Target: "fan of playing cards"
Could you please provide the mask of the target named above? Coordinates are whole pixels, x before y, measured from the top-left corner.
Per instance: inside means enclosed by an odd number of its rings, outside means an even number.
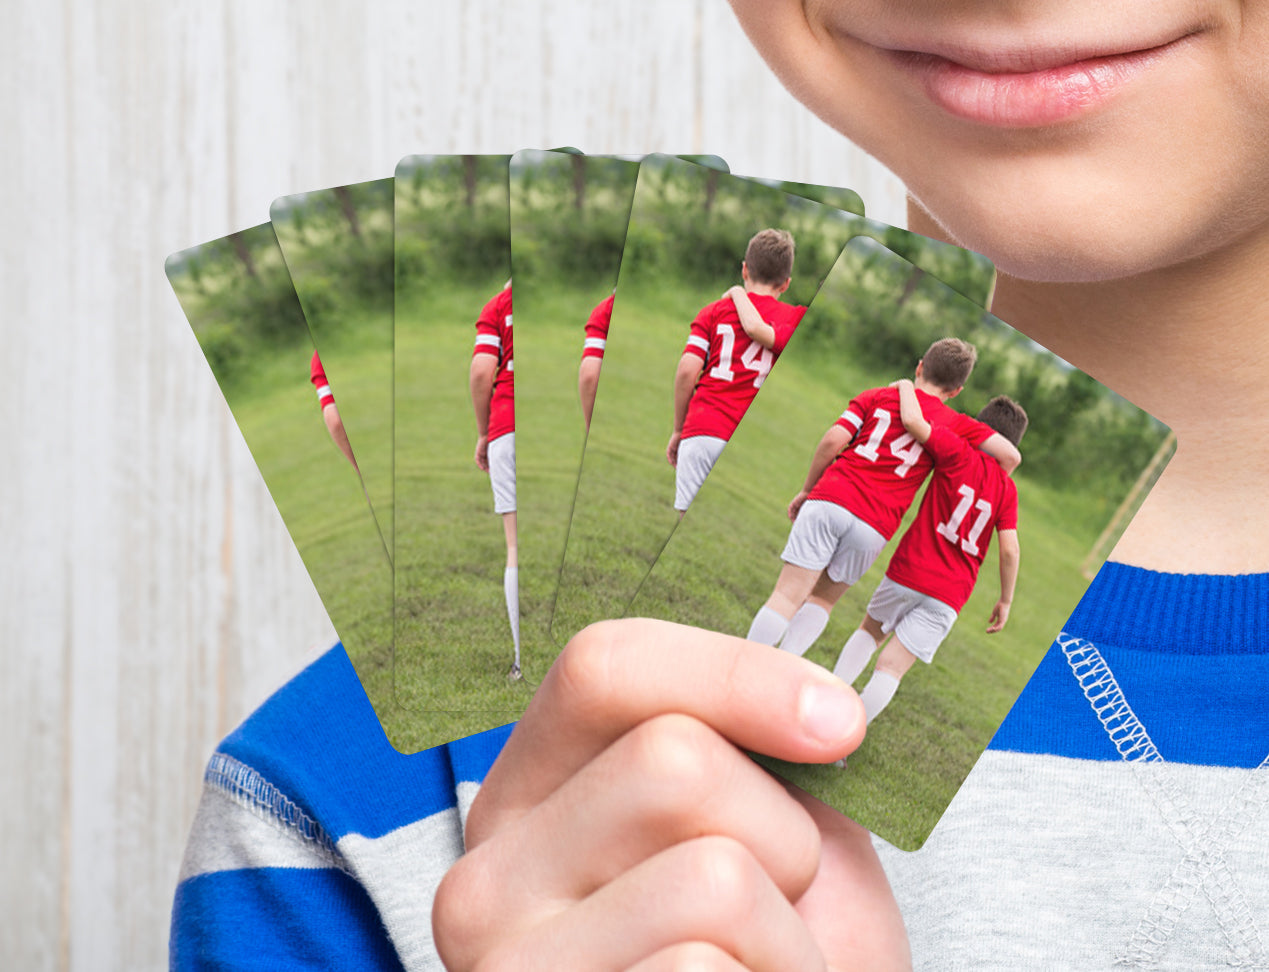
[[[170,256],[166,271],[251,452],[393,745],[410,753],[517,719],[563,644],[583,625],[610,617],[645,615],[715,629],[805,655],[858,687],[870,721],[865,741],[846,766],[768,765],[901,848],[921,845],[1171,454],[1169,429],[988,313],[995,271],[982,256],[865,219],[863,202],[849,190],[733,176],[717,157],[607,157],[531,149],[511,156],[407,156],[391,178],[278,198],[266,223]]]

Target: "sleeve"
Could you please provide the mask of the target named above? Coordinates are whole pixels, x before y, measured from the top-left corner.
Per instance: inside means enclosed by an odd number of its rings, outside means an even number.
[[[171,969],[297,969],[440,970],[429,921],[435,891],[446,871],[463,852],[461,812],[470,801],[510,730],[506,728],[407,756],[392,749],[344,651],[336,646],[287,683],[221,743],[206,769],[202,796],[187,846],[172,911],[169,953]]]
[[[862,426],[866,419],[873,400],[872,389],[860,394],[850,401],[847,407],[842,413],[835,424],[842,427],[854,435]]]
[[[714,317],[716,304],[710,304],[703,308],[692,322],[688,339],[683,354],[694,354],[698,356],[704,361],[708,361],[710,352],[710,341],[713,329]]]
[[[502,339],[503,329],[501,325],[504,315],[501,311],[501,297],[505,291],[499,293],[484,306],[476,322],[476,337],[473,352],[473,357],[482,353],[495,355],[500,358],[502,354]]]
[[[598,305],[592,312],[585,326],[585,338],[583,352],[583,357],[590,357],[603,358],[611,319],[614,297],[610,296]]]
[[[782,321],[773,325],[775,333],[775,339],[773,350],[776,354],[782,353],[805,314],[807,308],[799,305],[791,309],[791,313]]]
[[[344,870],[314,860],[296,864],[225,869],[184,878],[178,885],[173,908],[169,942],[169,967],[174,970],[234,969],[250,970],[358,968],[381,972],[396,972],[404,967],[366,890]],[[250,831],[260,822],[240,809],[236,819],[220,818],[221,840]]]
[[[318,352],[315,350],[312,356],[310,368],[310,378],[315,388],[319,403],[319,408],[324,409],[327,405],[334,404],[335,400],[324,371]]]

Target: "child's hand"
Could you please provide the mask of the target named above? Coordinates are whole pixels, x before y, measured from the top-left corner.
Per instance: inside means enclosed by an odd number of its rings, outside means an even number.
[[[488,451],[488,436],[479,436],[476,445],[474,452],[474,459],[475,463],[480,470],[485,472],[489,472]]]
[[[809,495],[808,491],[802,489],[793,499],[788,506],[787,512],[789,520],[794,521]]]
[[[675,432],[671,436],[667,443],[666,452],[667,460],[672,467],[677,467],[677,459],[681,437],[681,433]]]
[[[736,296],[746,294],[746,290],[744,286],[737,284],[730,286],[724,294],[723,298],[729,298],[734,300]]]
[[[485,781],[467,819],[467,855],[452,868],[438,891],[432,919],[438,947],[449,969],[670,968],[689,957],[710,956],[709,968],[799,969],[908,967],[904,929],[866,831],[798,791],[786,790],[741,751],[748,748],[785,759],[825,763],[852,752],[864,735],[864,713],[854,691],[815,664],[740,639],[656,621],[637,620],[594,625],[575,637],[557,660]]]
[[[986,633],[996,633],[1002,630],[1007,623],[1011,606],[1009,602],[1003,601],[998,601],[993,608]]]

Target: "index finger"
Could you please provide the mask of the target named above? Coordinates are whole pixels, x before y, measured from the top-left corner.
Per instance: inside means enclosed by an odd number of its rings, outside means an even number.
[[[740,638],[656,620],[636,619],[596,623],[574,636],[553,665],[484,782],[468,820],[469,841],[476,842],[508,820],[528,811],[627,731],[658,714],[679,713],[699,719],[738,746],[787,761],[829,763],[853,751],[864,737],[865,710],[853,689],[824,668],[793,655]]]

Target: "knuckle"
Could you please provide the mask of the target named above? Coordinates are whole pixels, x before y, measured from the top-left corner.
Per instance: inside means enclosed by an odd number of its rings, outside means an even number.
[[[602,707],[611,692],[613,659],[616,648],[614,644],[618,637],[615,622],[600,622],[588,626],[572,637],[558,657],[552,669],[558,687],[568,704],[583,711],[592,706]]]
[[[709,910],[708,917],[723,928],[739,927],[735,923],[750,920],[761,897],[763,873],[756,860],[744,845],[730,837],[710,836],[692,841],[686,865],[687,873],[686,885]]]
[[[677,947],[664,958],[667,964],[663,967],[670,972],[715,972],[737,968],[735,961],[730,955],[715,945],[705,942],[690,942]]]
[[[627,679],[623,673],[625,661],[655,637],[649,626],[655,623],[640,619],[595,622],[574,635],[555,662],[552,672],[560,698],[576,716],[584,721],[611,715],[613,708],[621,705],[627,694]],[[630,677],[636,677],[637,673],[629,672]]]
[[[484,891],[479,864],[469,856],[460,859],[447,872],[437,889],[432,908],[432,927],[434,941],[438,952],[448,969],[471,968],[473,954],[478,942],[483,941],[485,928],[481,917],[490,904],[489,897]]]
[[[641,724],[629,734],[629,761],[635,773],[646,782],[645,792],[654,808],[669,816],[698,812],[701,806],[717,790],[725,763],[727,745],[714,731],[694,718],[676,713],[655,717]]]

